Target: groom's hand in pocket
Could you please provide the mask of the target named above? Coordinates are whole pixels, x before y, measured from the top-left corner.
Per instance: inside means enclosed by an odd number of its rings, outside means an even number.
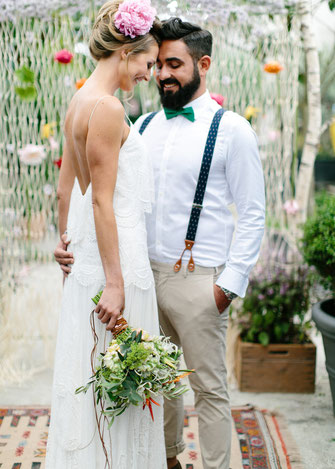
[[[232,302],[227,297],[220,287],[218,285],[214,284],[214,296],[217,307],[218,310],[220,314],[222,314],[230,304]]]
[[[113,329],[119,317],[121,316],[124,309],[125,301],[124,288],[120,286],[112,285],[104,288],[103,293],[99,302],[94,311],[98,314],[98,318],[102,323],[107,324],[106,329],[110,331]]]
[[[61,235],[61,239],[57,245],[54,254],[55,259],[59,264],[66,278],[68,275],[71,271],[71,265],[74,262],[73,253],[68,251],[68,246],[70,242],[67,238],[66,234]]]

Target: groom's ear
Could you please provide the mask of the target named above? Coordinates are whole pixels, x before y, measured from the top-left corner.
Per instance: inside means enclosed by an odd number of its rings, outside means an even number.
[[[198,62],[199,72],[200,76],[202,77],[206,75],[210,67],[211,63],[211,57],[207,55],[206,55],[202,57],[201,57]]]

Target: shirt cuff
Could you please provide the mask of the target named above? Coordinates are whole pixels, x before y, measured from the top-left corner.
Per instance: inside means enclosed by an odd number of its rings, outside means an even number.
[[[234,270],[228,266],[223,271],[216,282],[217,285],[221,288],[223,287],[239,296],[239,297],[244,298],[248,286],[249,280],[248,282],[248,277]]]

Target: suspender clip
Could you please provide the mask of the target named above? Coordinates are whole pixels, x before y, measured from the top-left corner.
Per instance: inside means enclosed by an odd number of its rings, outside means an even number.
[[[174,270],[176,273],[180,271],[182,263],[182,259],[184,254],[186,250],[189,250],[191,255],[188,264],[188,270],[191,272],[193,272],[195,268],[195,265],[193,259],[192,252],[192,248],[194,244],[194,241],[188,240],[186,238],[185,243],[185,248],[181,255],[180,259],[177,261],[174,267]]]
[[[192,208],[197,208],[201,210],[203,207],[203,205],[201,204],[193,203],[192,206]]]

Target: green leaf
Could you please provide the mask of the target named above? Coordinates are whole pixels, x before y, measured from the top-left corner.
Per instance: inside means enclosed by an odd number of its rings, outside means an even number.
[[[100,290],[94,298],[92,298],[92,300],[96,305],[99,303],[99,302],[103,292],[103,290],[101,290],[101,292]]]
[[[268,333],[267,333],[263,331],[264,332],[262,332],[258,335],[258,339],[260,343],[264,346],[267,346],[269,343],[269,337]]]
[[[37,95],[37,91],[34,85],[30,85],[32,86],[22,87],[15,87],[15,93],[22,99],[28,101],[34,100],[35,99]]]
[[[136,338],[136,342],[139,343],[141,342],[142,338],[142,329],[137,336]]]
[[[281,325],[277,324],[278,325],[275,325],[274,329],[274,333],[277,339],[279,340],[282,336],[282,332],[283,330]]]
[[[260,327],[262,323],[263,319],[263,316],[260,314],[254,314],[252,318],[253,318],[253,322],[256,327]]]
[[[25,66],[24,66],[19,69],[15,70],[15,74],[20,81],[24,83],[34,83],[35,79],[35,75],[34,71]]]

